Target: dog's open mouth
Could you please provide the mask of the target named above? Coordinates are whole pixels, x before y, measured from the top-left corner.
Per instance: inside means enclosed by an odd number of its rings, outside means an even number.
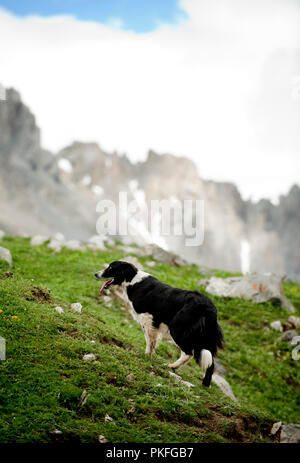
[[[104,282],[100,289],[99,294],[102,295],[104,290],[106,289],[113,283],[114,279],[112,279],[114,278],[110,279]]]

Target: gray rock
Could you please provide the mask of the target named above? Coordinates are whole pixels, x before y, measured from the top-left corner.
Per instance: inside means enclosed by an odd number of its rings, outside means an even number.
[[[219,375],[223,377],[225,377],[227,373],[227,372],[224,366],[223,366],[218,358],[215,358],[214,360],[215,368],[215,372]]]
[[[139,252],[138,248],[134,247],[135,246],[124,245],[120,245],[119,244],[118,249],[122,250],[125,254],[133,254],[137,255]]]
[[[280,437],[280,442],[283,443],[300,443],[300,425],[296,424],[286,424],[282,426]]]
[[[0,231],[0,240],[2,240],[5,235],[5,232],[1,230]]]
[[[134,377],[133,373],[129,373],[126,377],[126,381],[129,383],[132,383],[134,381]]]
[[[30,244],[33,246],[41,245],[45,243],[49,238],[45,236],[41,235],[36,235],[32,237],[31,240]]]
[[[112,422],[115,420],[107,414],[105,416],[105,422]]]
[[[296,329],[300,327],[300,317],[293,316],[289,316],[287,320],[290,325],[294,328]]]
[[[143,248],[141,250],[145,256],[151,256],[155,261],[167,264],[171,266],[182,266],[186,265],[186,261],[184,260],[179,256],[169,251],[167,251],[157,245],[151,244],[152,245],[147,245]]]
[[[282,285],[279,277],[275,275],[264,275],[254,274],[240,277],[221,278],[215,277],[200,280],[198,284],[204,286],[208,293],[225,297],[233,297],[253,300],[254,302],[259,303],[270,301],[278,304],[285,308],[291,312],[295,312],[295,309],[284,294]]]
[[[0,247],[0,260],[4,260],[5,261],[11,266],[12,266],[12,257],[11,252],[7,249],[3,247]]]
[[[278,320],[271,322],[270,325],[273,330],[280,331],[281,331],[282,333],[283,329],[281,322]]]
[[[288,342],[291,342],[294,337],[299,335],[298,334],[297,331],[293,330],[288,330],[281,336],[281,340]]]
[[[227,381],[224,377],[216,373],[215,372],[212,376],[212,382],[214,382],[222,391],[222,392],[232,400],[234,401],[238,401],[237,400],[231,388],[231,387]]]

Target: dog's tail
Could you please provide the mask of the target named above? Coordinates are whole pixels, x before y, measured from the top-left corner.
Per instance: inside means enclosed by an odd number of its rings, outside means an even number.
[[[224,337],[223,332],[220,326],[215,319],[208,320],[206,317],[200,317],[198,324],[198,329],[199,337],[202,341],[194,347],[194,357],[199,366],[205,370],[209,368],[213,363],[213,358],[216,353],[218,348],[223,348]]]
[[[206,349],[202,349],[198,354],[197,352],[198,356],[197,363],[198,363],[200,367],[206,370],[207,369],[212,365],[213,359],[212,355],[210,351]]]

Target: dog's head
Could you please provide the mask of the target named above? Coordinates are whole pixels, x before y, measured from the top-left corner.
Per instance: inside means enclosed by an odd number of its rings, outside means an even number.
[[[137,268],[133,264],[122,261],[114,261],[104,270],[95,273],[95,277],[99,279],[104,279],[106,280],[102,286],[100,290],[101,295],[105,289],[112,285],[120,285],[124,282],[130,282],[138,272]]]

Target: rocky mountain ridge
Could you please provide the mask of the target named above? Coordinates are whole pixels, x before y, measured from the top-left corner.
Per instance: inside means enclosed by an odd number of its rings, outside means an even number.
[[[101,199],[112,199],[117,204],[120,191],[126,192],[129,200],[135,199],[141,208],[148,206],[153,199],[161,200],[182,201],[186,199],[204,199],[204,243],[200,246],[185,246],[185,236],[154,236],[148,233],[146,222],[138,224],[139,238],[146,241],[156,241],[189,260],[211,267],[232,271],[247,271],[272,272],[300,280],[300,252],[299,239],[300,217],[300,188],[295,185],[286,196],[282,196],[277,207],[265,199],[255,204],[250,201],[244,201],[235,185],[205,180],[200,177],[194,163],[189,159],[168,154],[159,155],[151,150],[144,162],[133,163],[124,155],[106,153],[95,143],[85,143],[75,142],[55,155],[43,149],[40,143],[40,131],[30,110],[22,103],[20,95],[14,89],[7,89],[7,101],[0,101],[0,227],[9,233],[50,234],[60,231],[69,239],[85,239],[95,234],[97,221],[96,204]]]

